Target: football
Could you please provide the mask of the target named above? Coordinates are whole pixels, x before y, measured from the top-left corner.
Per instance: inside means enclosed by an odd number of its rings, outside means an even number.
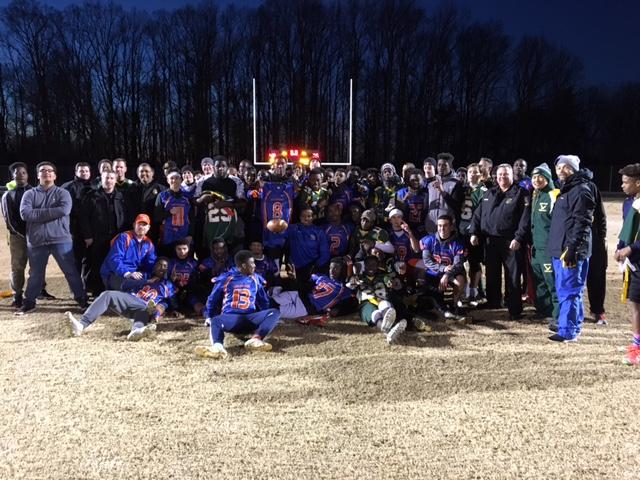
[[[267,224],[267,229],[272,232],[275,233],[280,233],[284,232],[287,228],[288,224],[285,220],[281,219],[272,219],[274,220],[270,220]]]

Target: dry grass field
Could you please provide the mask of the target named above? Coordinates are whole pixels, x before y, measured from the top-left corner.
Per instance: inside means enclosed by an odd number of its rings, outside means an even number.
[[[597,328],[590,319],[578,344],[549,343],[546,326],[532,321],[508,322],[505,312],[482,312],[482,323],[463,326],[432,324],[433,332],[407,334],[403,343],[389,348],[381,336],[354,319],[341,319],[324,328],[308,328],[288,323],[274,332],[272,353],[244,354],[240,346],[230,346],[231,360],[222,363],[195,358],[192,348],[207,341],[207,331],[200,327],[161,325],[157,337],[137,343],[125,342],[129,322],[115,317],[103,318],[81,338],[68,337],[63,311],[76,308],[70,300],[40,302],[36,313],[23,318],[13,317],[8,298],[0,301],[0,385],[0,478],[57,479],[149,479],[234,478],[243,479],[450,478],[459,479],[528,478],[625,479],[640,478],[639,369],[622,365],[617,347],[629,343],[627,307],[619,303],[620,275],[610,266],[607,305],[610,326]],[[49,267],[50,292],[65,299],[70,295],[53,259]],[[610,253],[619,230],[620,202],[607,202],[610,228]],[[3,274],[0,289],[8,289],[9,249],[3,244],[0,255]]]

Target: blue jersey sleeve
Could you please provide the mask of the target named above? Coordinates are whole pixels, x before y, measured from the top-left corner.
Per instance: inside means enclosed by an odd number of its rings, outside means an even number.
[[[211,292],[207,300],[205,311],[205,318],[211,318],[220,313],[222,306],[222,301],[224,296],[224,292],[226,280],[226,274],[217,279]]]

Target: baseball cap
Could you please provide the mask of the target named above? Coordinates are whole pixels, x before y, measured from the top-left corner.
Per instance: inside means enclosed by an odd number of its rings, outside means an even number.
[[[149,216],[146,214],[139,214],[135,219],[135,224],[141,223],[145,223],[149,225],[151,224],[151,222]]]

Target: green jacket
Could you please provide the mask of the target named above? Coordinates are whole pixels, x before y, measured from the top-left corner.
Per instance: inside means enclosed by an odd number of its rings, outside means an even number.
[[[535,254],[538,255],[546,253],[548,236],[551,224],[551,217],[554,204],[559,193],[559,189],[554,189],[549,185],[542,190],[534,190],[532,194],[531,217],[531,224],[532,246],[535,250]]]

